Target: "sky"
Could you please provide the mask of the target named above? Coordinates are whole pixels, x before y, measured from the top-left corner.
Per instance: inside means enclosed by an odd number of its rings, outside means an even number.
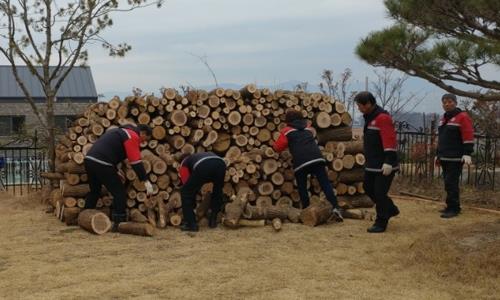
[[[116,93],[128,93],[135,87],[147,92],[156,92],[163,87],[178,87],[182,85],[190,85],[197,88],[203,88],[213,85],[214,81],[208,69],[197,56],[204,56],[216,75],[219,83],[245,84],[254,83],[262,87],[278,88],[290,81],[308,82],[311,87],[319,84],[322,70],[331,68],[337,77],[346,67],[353,71],[353,86],[357,89],[364,89],[365,78],[374,79],[373,67],[356,58],[354,50],[359,41],[371,32],[389,26],[393,21],[387,17],[382,0],[208,0],[166,0],[162,8],[150,7],[113,16],[114,26],[103,33],[103,37],[113,43],[126,42],[132,46],[132,51],[123,58],[111,58],[100,45],[91,45],[88,64],[91,68],[98,92],[107,96]],[[439,98],[443,91],[419,79],[410,79],[406,87],[409,93],[427,95],[425,101],[417,107],[417,111],[441,111]]]

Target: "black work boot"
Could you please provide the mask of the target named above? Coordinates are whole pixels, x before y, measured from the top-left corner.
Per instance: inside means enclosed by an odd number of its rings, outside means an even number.
[[[211,228],[216,228],[217,226],[217,213],[212,213],[212,211],[209,215],[208,220],[208,226]]]
[[[367,229],[367,232],[372,233],[381,233],[386,231],[388,221],[387,220],[379,219],[377,218],[375,222],[371,227]]]
[[[192,224],[186,223],[182,223],[180,226],[181,231],[196,232],[199,230],[198,227],[198,225],[196,223]]]
[[[441,215],[441,218],[452,218],[458,216],[460,212],[460,210],[454,209],[445,209]]]
[[[391,211],[391,217],[394,217],[400,214],[400,212],[399,208],[395,205],[394,205]]]
[[[111,231],[114,232],[118,232],[118,227],[121,222],[126,222],[127,220],[127,215],[125,214],[112,214],[112,218],[113,224]]]

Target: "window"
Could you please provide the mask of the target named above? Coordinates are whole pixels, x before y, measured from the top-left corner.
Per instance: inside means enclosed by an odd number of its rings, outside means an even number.
[[[0,116],[0,136],[6,136],[20,134],[24,132],[25,130],[25,116]]]
[[[57,115],[59,116],[55,116],[55,125],[57,129],[63,132],[66,132],[76,118],[74,115]]]

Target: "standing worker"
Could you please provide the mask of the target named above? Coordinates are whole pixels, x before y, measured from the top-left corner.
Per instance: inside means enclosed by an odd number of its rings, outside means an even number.
[[[151,130],[147,125],[129,126],[131,125],[109,130],[96,141],[87,154],[84,161],[84,165],[87,173],[90,190],[86,197],[85,208],[90,208],[94,209],[101,192],[101,187],[103,184],[113,197],[112,209],[113,231],[117,231],[118,223],[126,221],[126,200],[127,200],[125,188],[121,180],[116,166],[122,161],[127,158],[140,181],[144,182],[148,196],[153,193],[153,188],[151,183],[147,179],[145,170],[141,159],[140,146],[141,142],[146,141],[151,137]]]
[[[387,195],[396,171],[399,169],[399,165],[397,155],[396,133],[394,128],[393,121],[389,113],[376,104],[376,99],[371,93],[365,91],[357,94],[354,99],[360,112],[363,113],[364,121],[363,139],[364,145],[364,152],[366,160],[365,167],[364,188],[367,194],[376,205],[376,221],[367,231],[371,233],[380,233],[385,231],[387,227],[389,219],[399,214],[399,210],[390,197]]]
[[[217,216],[221,209],[222,203],[223,190],[226,167],[225,161],[214,153],[210,152],[202,152],[194,154],[184,154],[181,158],[181,163],[179,167],[179,176],[182,184],[181,195],[183,218],[183,223],[181,226],[181,231],[198,231],[198,227],[195,215],[193,211],[196,203],[196,195],[205,183],[213,183],[213,187],[211,197],[209,218],[209,227],[213,228],[217,227]]]
[[[474,135],[472,121],[468,114],[457,107],[457,100],[455,95],[451,94],[446,94],[442,96],[442,105],[445,112],[440,122],[438,129],[438,143],[436,163],[442,165],[445,189],[447,194],[446,201],[446,208],[441,211],[441,218],[451,218],[456,216],[461,212],[459,197],[459,180],[462,170],[463,164],[471,165],[471,154],[473,153]]]
[[[301,111],[295,110],[287,110],[285,117],[286,127],[282,129],[278,138],[273,145],[274,150],[278,152],[282,152],[288,147],[292,156],[294,172],[303,209],[309,206],[309,195],[307,187],[307,179],[310,174],[314,175],[318,181],[327,199],[331,204],[333,208],[332,213],[336,221],[343,222],[343,217],[331,184],[328,178],[325,168],[326,161],[323,157],[315,138],[315,131],[303,116]]]

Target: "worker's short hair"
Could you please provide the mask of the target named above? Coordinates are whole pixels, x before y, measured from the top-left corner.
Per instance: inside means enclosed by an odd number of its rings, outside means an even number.
[[[298,110],[293,109],[289,109],[286,113],[285,118],[285,122],[287,123],[291,123],[296,120],[299,120],[304,118],[302,112]]]
[[[139,132],[144,132],[148,135],[146,136],[151,136],[152,134],[152,130],[148,125],[144,124],[140,124],[139,126],[138,124],[138,128]]]
[[[186,158],[192,154],[188,153],[184,153],[182,152],[177,154],[173,157],[180,163],[181,162]]]
[[[445,94],[444,94],[441,99],[442,102],[444,100],[447,99],[454,101],[456,103],[457,103],[457,99],[456,95],[449,93]]]
[[[367,91],[365,91],[357,93],[354,99],[355,102],[364,105],[368,104],[366,103],[376,104],[376,100],[372,93],[371,93]]]

